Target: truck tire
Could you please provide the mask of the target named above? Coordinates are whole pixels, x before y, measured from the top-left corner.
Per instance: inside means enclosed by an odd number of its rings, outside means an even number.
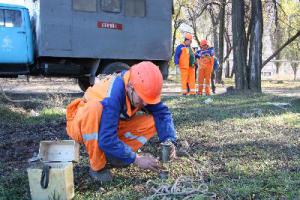
[[[105,66],[101,73],[103,74],[107,74],[118,73],[124,70],[126,70],[130,69],[130,66],[128,64],[121,62],[114,62],[112,63],[111,63]]]
[[[90,85],[89,78],[87,77],[80,77],[82,78],[78,78],[78,84],[80,88],[84,93]]]
[[[126,63],[118,62],[114,62],[105,66],[101,73],[104,74],[111,74],[116,72],[117,73],[123,71],[121,70],[126,70],[130,68]],[[79,86],[82,91],[86,91],[89,86],[91,86],[90,83],[89,78],[87,77],[80,77],[79,79],[78,77],[78,82]]]
[[[167,80],[169,73],[169,63],[166,61],[162,62],[161,62],[159,66],[161,72],[164,80]]]

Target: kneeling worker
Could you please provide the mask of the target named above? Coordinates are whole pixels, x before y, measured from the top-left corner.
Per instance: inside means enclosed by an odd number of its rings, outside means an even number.
[[[109,169],[111,167],[126,167],[133,163],[141,169],[149,169],[158,172],[160,168],[159,161],[150,155],[140,155],[136,153],[157,131],[160,142],[170,141],[175,143],[176,139],[176,134],[172,117],[168,107],[161,102],[161,95],[163,80],[161,73],[158,67],[151,62],[144,61],[131,67],[128,71],[124,71],[119,74],[109,75],[104,79],[96,81],[95,85],[88,88],[83,97],[72,101],[67,107],[66,115],[67,121],[67,134],[76,141],[85,145],[89,157],[90,165],[90,175],[94,180],[103,182],[112,181],[112,176]],[[142,109],[148,113],[136,113]]]

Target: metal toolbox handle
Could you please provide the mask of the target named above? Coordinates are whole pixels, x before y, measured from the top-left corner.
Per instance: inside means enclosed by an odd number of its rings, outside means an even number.
[[[49,175],[51,167],[52,166],[46,165],[44,165],[43,168],[41,176],[40,184],[43,189],[46,189],[48,187],[49,181]]]

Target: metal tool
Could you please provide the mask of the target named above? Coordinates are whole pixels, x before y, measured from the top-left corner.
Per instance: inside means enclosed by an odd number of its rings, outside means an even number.
[[[170,160],[170,156],[171,152],[172,144],[170,141],[166,141],[168,142],[161,143],[162,151],[161,160],[162,158],[162,163],[166,163]]]
[[[169,175],[169,171],[166,169],[162,170],[161,170],[159,174],[160,179],[168,179]]]

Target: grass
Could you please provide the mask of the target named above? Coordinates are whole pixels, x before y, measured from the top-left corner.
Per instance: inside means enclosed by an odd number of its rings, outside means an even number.
[[[213,97],[214,101],[208,105],[203,103],[205,98],[174,99],[170,99],[169,103],[174,112],[174,119],[180,136],[194,143],[194,150],[198,156],[209,164],[205,169],[207,175],[211,181],[211,190],[217,192],[220,197],[236,199],[250,199],[254,198],[261,199],[276,199],[280,198],[287,199],[296,199],[300,198],[300,174],[299,121],[300,117],[299,113],[300,109],[299,102],[295,99],[279,97],[268,95],[260,95],[255,94],[246,96],[242,95]],[[267,102],[291,102],[293,106],[287,110],[268,105]]]
[[[28,188],[28,181],[26,175],[26,173],[19,170],[15,170],[10,174],[5,176],[1,176],[0,179],[0,199],[6,200],[18,199],[22,199],[27,198],[28,195],[29,197]]]
[[[300,100],[292,97],[281,97],[268,94],[237,94],[212,96],[213,101],[209,104],[205,104],[206,97],[164,97],[164,101],[171,109],[179,138],[188,140],[191,146],[191,154],[199,163],[202,168],[204,179],[209,187],[209,191],[217,193],[218,199],[300,199]],[[28,158],[32,157],[33,153],[38,151],[38,145],[40,140],[66,139],[64,115],[64,109],[70,97],[59,97],[64,101],[55,107],[42,104],[32,106],[14,105],[1,99],[0,114],[0,155],[2,160],[0,166],[0,199],[29,199],[29,189],[26,171]],[[75,183],[75,200],[96,199],[139,199],[150,194],[149,189],[144,184],[150,179],[160,181],[154,172],[142,171],[132,166],[125,169],[113,169],[112,171],[115,176],[114,182],[104,185],[94,184],[88,176],[88,159],[82,146],[81,151],[81,162],[74,167]],[[170,166],[171,171],[170,178],[166,181],[170,182],[182,174],[192,174],[191,164],[186,158],[175,160]],[[143,148],[143,150],[158,155],[157,144],[157,137]],[[285,109],[268,104],[268,102],[289,102],[292,106]],[[31,113],[32,109],[40,115],[34,117]],[[267,87],[276,87],[276,83]]]

